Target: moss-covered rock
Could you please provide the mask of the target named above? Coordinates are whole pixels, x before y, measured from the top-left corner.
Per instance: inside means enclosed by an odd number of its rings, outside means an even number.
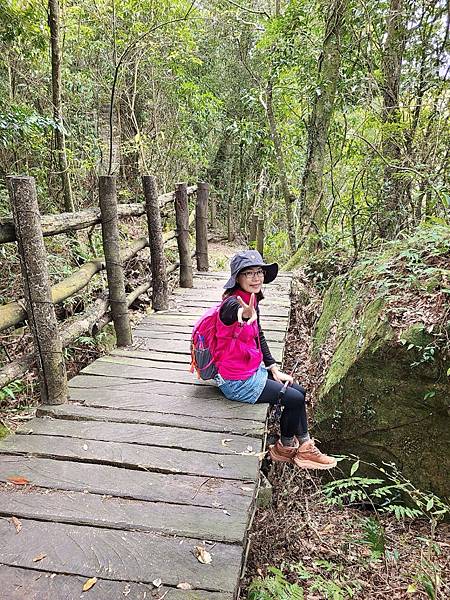
[[[421,322],[419,314],[415,323],[411,323],[411,312],[402,331],[389,312],[389,303],[395,298],[397,313],[403,309],[398,299],[399,289],[379,284],[380,266],[372,262],[372,273],[353,273],[335,279],[325,295],[322,312],[315,329],[313,347],[313,356],[330,355],[319,394],[315,418],[315,435],[321,440],[323,448],[334,453],[355,454],[369,462],[395,462],[405,476],[423,489],[429,489],[441,496],[450,498],[450,390],[448,372],[450,360],[434,329]],[[442,280],[435,284],[433,291],[442,286]],[[370,283],[372,274],[378,285],[374,286]],[[406,295],[409,290],[402,281],[401,285]],[[440,323],[440,330],[445,329],[445,323]]]

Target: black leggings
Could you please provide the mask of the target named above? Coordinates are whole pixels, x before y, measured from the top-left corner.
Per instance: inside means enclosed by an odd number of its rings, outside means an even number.
[[[305,398],[306,390],[296,383],[287,386],[284,396],[281,401],[281,405],[284,407],[280,422],[280,429],[282,437],[291,437],[295,435],[305,435],[308,430]],[[273,406],[277,404],[280,391],[284,385],[273,380],[270,372],[263,391],[255,403],[268,403]]]

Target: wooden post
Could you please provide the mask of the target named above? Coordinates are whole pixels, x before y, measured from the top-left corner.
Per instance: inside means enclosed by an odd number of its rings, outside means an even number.
[[[197,187],[196,218],[196,249],[197,271],[208,271],[209,267],[208,252],[208,203],[209,187],[207,183],[203,182],[198,182]]]
[[[131,330],[127,307],[123,267],[120,254],[117,207],[116,183],[115,176],[99,176],[99,199],[102,221],[102,234],[109,292],[109,299],[118,347],[125,346],[132,344]]]
[[[256,248],[261,255],[262,256],[263,256],[264,244],[264,219],[261,217],[258,218],[257,227],[257,231]]]
[[[258,215],[254,213],[251,216],[250,228],[249,235],[249,242],[252,243],[252,242],[256,243],[257,233]]]
[[[46,404],[64,404],[67,400],[67,377],[55,312],[52,300],[45,247],[40,222],[40,217],[34,177],[7,177],[20,258],[29,324],[33,333],[35,351],[39,374],[41,403]]]
[[[189,214],[187,192],[187,183],[177,183],[175,190],[175,203],[176,225],[176,231],[180,262],[180,287],[184,287],[188,288],[193,287],[192,260],[189,249]]]
[[[148,226],[151,261],[152,297],[152,306],[155,311],[168,310],[168,281],[166,267],[161,219],[156,180],[153,176],[146,175],[142,177]]]

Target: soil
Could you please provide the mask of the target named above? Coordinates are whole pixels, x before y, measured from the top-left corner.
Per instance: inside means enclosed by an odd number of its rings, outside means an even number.
[[[327,599],[340,600],[355,598],[363,600],[422,599],[448,600],[450,596],[450,526],[445,523],[434,524],[429,520],[397,519],[374,506],[348,505],[330,505],[321,489],[327,478],[338,479],[344,476],[338,467],[322,479],[314,473],[298,469],[290,464],[272,463],[263,463],[263,468],[272,487],[272,500],[269,506],[257,509],[249,536],[250,547],[245,575],[239,596],[240,600],[277,600],[282,597],[292,599],[299,597],[288,584],[296,584],[302,589],[305,600]],[[311,331],[320,309],[320,297],[300,270],[294,286],[290,328],[287,338],[284,370],[289,371],[299,361],[294,375],[309,392],[308,411],[311,424],[314,420],[314,408],[317,390],[321,380],[321,368],[310,359]],[[269,438],[272,442],[279,433],[275,424],[269,433]],[[270,570],[274,567],[280,569],[278,575]]]

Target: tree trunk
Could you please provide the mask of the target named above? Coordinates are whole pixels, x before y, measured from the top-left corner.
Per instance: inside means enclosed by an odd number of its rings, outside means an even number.
[[[337,85],[339,78],[341,59],[340,39],[344,25],[344,19],[347,6],[347,0],[331,0],[327,14],[324,39],[321,54],[319,58],[316,91],[308,127],[307,154],[301,183],[300,200],[300,216],[302,224],[302,234],[301,245],[307,243],[311,251],[317,247],[317,242],[310,239],[314,233],[319,234],[326,219],[326,204],[323,197],[323,175],[327,145],[328,133],[333,114]]]
[[[406,39],[405,17],[403,0],[391,0],[387,18],[387,32],[383,55],[382,67],[383,71],[383,112],[384,136],[382,152],[387,164],[384,170],[384,178],[380,202],[379,235],[386,239],[393,239],[398,231],[404,217],[404,206],[403,199],[405,191],[405,185],[399,174],[397,167],[401,161],[403,137],[401,127],[399,104],[399,94],[403,53]]]
[[[132,342],[131,326],[127,309],[123,263],[120,253],[117,208],[117,198],[115,180],[115,176],[100,176],[99,181],[99,200],[102,219],[102,237],[106,266],[111,310],[118,347],[129,346]]]
[[[286,224],[288,233],[289,243],[291,251],[295,250],[296,244],[293,217],[293,206],[296,199],[289,189],[286,166],[284,156],[281,139],[277,130],[273,107],[273,84],[272,79],[269,79],[266,90],[266,98],[265,109],[269,125],[270,133],[275,152],[278,169],[278,173],[281,189],[285,204],[286,214]]]
[[[33,333],[34,349],[39,372],[41,403],[46,404],[61,404],[67,402],[67,379],[65,365],[54,307],[52,301],[45,246],[40,225],[40,216],[37,199],[35,183],[33,177],[9,177],[8,182],[16,229],[25,298],[29,323]]]
[[[52,95],[54,120],[57,126],[55,133],[55,146],[57,154],[64,200],[64,211],[69,212],[74,211],[74,203],[68,167],[62,109],[61,74],[61,63],[62,55],[60,41],[60,27],[59,4],[59,0],[49,0],[49,23],[51,38],[52,87]]]
[[[155,311],[162,310],[167,310],[169,306],[168,299],[168,280],[166,270],[166,263],[164,251],[164,243],[161,220],[156,181],[155,177],[146,175],[142,177],[146,207],[150,248],[151,260],[152,288],[152,306]]]

